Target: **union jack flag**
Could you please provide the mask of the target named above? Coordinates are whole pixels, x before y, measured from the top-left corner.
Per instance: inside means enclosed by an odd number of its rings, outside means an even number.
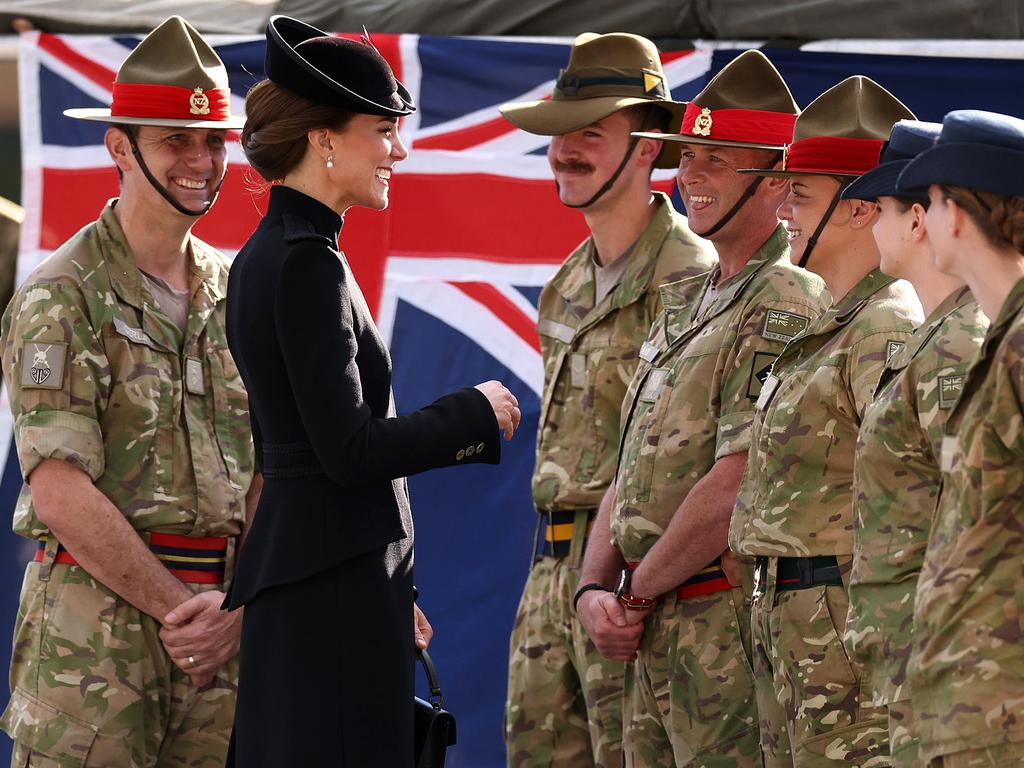
[[[524,427],[505,449],[501,468],[472,466],[429,473],[411,480],[417,531],[417,577],[423,604],[438,632],[433,648],[449,706],[459,717],[459,744],[449,757],[453,768],[504,766],[501,727],[506,678],[507,640],[529,561],[535,519],[529,491],[542,370],[535,326],[540,288],[562,260],[587,234],[582,216],[558,203],[545,155],[547,140],[515,129],[496,111],[500,103],[546,97],[569,56],[568,40],[376,35],[372,38],[421,107],[400,125],[412,155],[396,168],[387,212],[351,211],[340,240],[393,352],[395,396],[401,411],[413,410],[454,388],[497,377],[508,384],[523,405]],[[117,178],[102,142],[104,125],[69,120],[60,113],[68,107],[108,106],[114,74],[139,37],[23,35],[19,61],[24,220],[18,269],[19,282],[48,254],[98,214],[107,198],[117,195]],[[905,100],[924,119],[939,119],[950,108],[969,106],[1015,113],[1014,96],[1024,88],[1024,62],[978,58],[942,59],[924,43],[870,52],[819,43],[803,48],[769,51],[802,105],[850,73],[868,74]],[[235,135],[229,137],[229,172],[217,205],[196,227],[196,233],[231,257],[253,230],[265,205],[265,191],[246,164]],[[673,97],[689,99],[739,51],[736,46],[699,46],[662,55]],[[230,70],[233,112],[242,114],[244,94],[263,74],[264,41],[261,37],[208,36]],[[20,566],[15,543],[0,536],[1,561],[0,634],[12,623]],[[0,508],[10,510],[21,481],[13,452],[7,453],[11,419],[5,402],[0,405],[0,461],[4,467]],[[656,172],[655,187],[671,192],[671,172]]]

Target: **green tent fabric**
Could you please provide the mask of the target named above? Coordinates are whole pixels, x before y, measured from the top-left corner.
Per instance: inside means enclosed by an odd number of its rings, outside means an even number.
[[[689,38],[749,40],[848,38],[1018,39],[1024,36],[1024,3],[1020,0],[930,0],[924,10],[919,3],[879,0],[782,0],[773,3],[760,0],[485,0],[77,0],[0,0],[0,32],[9,32],[11,19],[22,17],[44,31],[73,32],[149,31],[172,13],[182,14],[205,33],[261,34],[271,13],[289,14],[325,29],[354,32],[364,27],[379,32],[466,35],[572,36],[581,32],[628,31],[654,38]]]

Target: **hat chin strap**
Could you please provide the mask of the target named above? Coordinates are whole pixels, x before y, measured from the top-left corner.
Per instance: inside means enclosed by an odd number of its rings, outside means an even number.
[[[134,133],[128,126],[122,126],[122,130],[128,137],[133,155],[145,177],[151,185],[171,206],[184,215],[198,218],[210,210],[218,195],[224,179],[223,177],[214,190],[212,199],[204,209],[196,211],[187,208],[178,202],[164,186],[160,184],[152,174],[144,160],[135,138]]]
[[[567,207],[577,209],[587,208],[593,204],[611,189],[627,165],[639,140],[639,137],[632,137],[622,160],[617,168],[610,178],[601,186],[593,196],[583,203],[579,204],[564,203]],[[556,182],[556,189],[560,190],[560,185]]]
[[[799,268],[805,268],[811,254],[814,249],[823,230],[841,199],[841,194],[845,186],[841,184],[833,197],[829,206],[812,235],[808,240],[807,244],[798,264]]]
[[[708,230],[704,232],[694,233],[703,238],[708,238],[721,230],[739,211],[754,194],[765,177],[757,177],[755,181],[750,184],[730,210],[724,214],[722,218]]]

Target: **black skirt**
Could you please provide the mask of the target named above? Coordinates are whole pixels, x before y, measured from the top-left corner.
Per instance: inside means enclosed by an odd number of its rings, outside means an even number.
[[[233,768],[413,768],[413,718],[414,664],[412,560],[411,542],[404,540],[351,560],[305,580],[264,590],[245,606],[240,655],[240,677],[235,723],[226,766]]]

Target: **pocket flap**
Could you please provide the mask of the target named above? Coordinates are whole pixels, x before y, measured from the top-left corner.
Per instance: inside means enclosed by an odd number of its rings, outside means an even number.
[[[84,765],[97,735],[97,727],[72,717],[41,701],[20,688],[16,688],[0,720],[0,726],[15,741],[42,755],[59,761],[70,768],[79,768]]]

